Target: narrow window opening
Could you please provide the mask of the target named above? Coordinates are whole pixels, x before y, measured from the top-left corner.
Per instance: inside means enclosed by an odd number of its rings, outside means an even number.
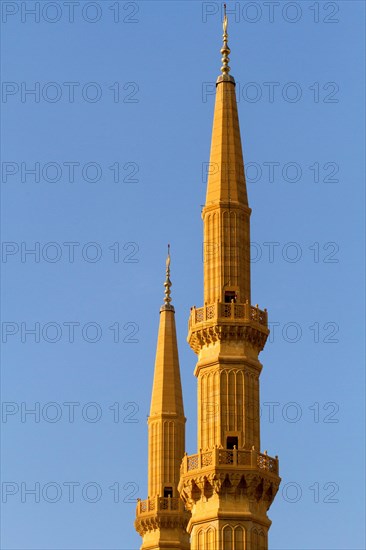
[[[164,490],[164,498],[171,497],[173,497],[173,491],[172,487],[165,487]]]
[[[229,303],[233,302],[235,303],[237,298],[236,293],[235,291],[225,291],[224,298],[225,303]]]
[[[235,446],[237,450],[238,446],[238,437],[234,436],[231,436],[227,437],[227,449],[231,449],[230,450],[234,449],[234,445]]]

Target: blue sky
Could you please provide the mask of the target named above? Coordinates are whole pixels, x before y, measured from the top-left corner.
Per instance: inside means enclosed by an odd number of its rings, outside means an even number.
[[[146,498],[147,425],[159,312],[162,301],[166,245],[171,242],[173,287],[187,425],[187,452],[196,451],[196,399],[195,358],[186,341],[189,307],[202,304],[202,222],[199,214],[205,199],[205,165],[209,157],[214,100],[213,85],[220,70],[221,3],[209,2],[81,2],[70,5],[64,2],[2,2],[2,280],[2,437],[2,547],[7,550],[136,550],[141,542],[133,527],[136,497]],[[365,549],[362,529],[364,509],[364,222],[364,2],[253,2],[228,2],[232,74],[237,80],[238,104],[252,218],[252,302],[268,308],[272,334],[261,357],[264,366],[261,377],[262,449],[279,456],[282,484],[271,510],[270,549],[277,550]]]

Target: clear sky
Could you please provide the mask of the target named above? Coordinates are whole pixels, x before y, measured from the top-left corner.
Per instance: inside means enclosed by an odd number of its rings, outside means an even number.
[[[2,368],[2,490],[2,548],[9,550],[136,550],[141,542],[133,527],[136,497],[147,497],[147,425],[160,306],[162,302],[166,246],[171,242],[173,287],[187,425],[187,452],[196,451],[196,399],[195,358],[186,341],[189,307],[202,304],[202,223],[199,212],[204,202],[214,100],[214,82],[220,71],[221,4],[214,2],[119,2],[112,0],[61,2],[2,2],[2,219],[3,223]],[[365,545],[362,527],[364,516],[364,355],[364,132],[364,1],[228,2],[232,74],[237,78],[238,105],[252,216],[252,302],[268,308],[272,334],[261,357],[264,366],[261,377],[262,449],[280,457],[281,488],[269,513],[271,550],[363,550]]]

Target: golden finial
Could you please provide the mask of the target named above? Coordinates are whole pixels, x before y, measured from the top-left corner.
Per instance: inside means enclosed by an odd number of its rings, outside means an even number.
[[[225,34],[227,31],[227,21],[226,6],[226,2],[224,5],[224,13],[223,28]]]
[[[228,42],[228,36],[227,31],[228,21],[226,11],[226,4],[224,4],[224,10],[223,31],[224,31],[223,36],[223,46],[221,50],[223,67],[222,65],[221,70],[221,71],[223,75],[228,75],[229,71],[230,73],[230,68],[228,64],[229,63],[229,59],[230,49],[227,42]]]
[[[230,70],[229,61],[229,55],[231,51],[228,45],[228,35],[227,31],[228,25],[228,20],[226,12],[226,4],[224,4],[224,8],[223,31],[223,45],[221,49],[222,59],[221,75],[218,77],[217,82],[218,83],[222,81],[230,81],[235,83],[234,78],[229,74]]]
[[[170,291],[172,284],[170,278],[170,265],[171,261],[170,254],[170,244],[168,244],[168,252],[166,262],[166,278],[164,283],[165,291],[164,304],[163,308],[166,309],[174,309],[170,302],[172,301],[171,298],[171,289]]]
[[[169,269],[170,269],[170,261],[171,263],[170,254],[170,244],[168,244],[168,253],[166,261],[166,268]]]

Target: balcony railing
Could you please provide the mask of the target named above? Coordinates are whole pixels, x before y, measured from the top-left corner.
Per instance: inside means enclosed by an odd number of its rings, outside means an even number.
[[[199,308],[195,307],[191,308],[191,312],[189,320],[189,329],[200,323],[209,322],[213,320],[222,321],[235,320],[254,321],[261,325],[267,327],[268,323],[268,317],[267,310],[261,310],[256,306],[252,306],[248,303],[243,304],[237,303],[225,303],[217,302],[212,304],[207,304],[203,307]]]
[[[255,450],[239,450],[235,449],[231,450],[215,448],[208,451],[203,451],[194,455],[185,455],[182,462],[181,469],[181,474],[187,473],[193,471],[212,467],[219,468],[224,466],[229,468],[260,469],[278,475],[279,469],[278,457],[273,458],[264,453],[261,453]]]
[[[185,510],[184,505],[180,498],[172,497],[155,497],[144,500],[138,500],[137,505],[137,515],[151,515],[160,512],[176,513]]]

